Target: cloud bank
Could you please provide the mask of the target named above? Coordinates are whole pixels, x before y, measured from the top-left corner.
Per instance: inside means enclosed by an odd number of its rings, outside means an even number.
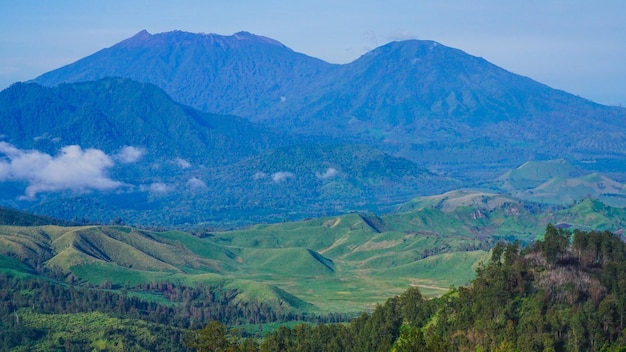
[[[74,145],[63,147],[55,157],[35,150],[21,150],[6,142],[0,142],[0,182],[11,181],[26,182],[28,185],[25,191],[24,199],[33,199],[38,193],[68,190],[83,192],[94,190],[109,190],[122,186],[122,183],[110,179],[105,172],[114,165],[113,159],[102,151],[95,149],[89,149],[83,150],[80,146]]]

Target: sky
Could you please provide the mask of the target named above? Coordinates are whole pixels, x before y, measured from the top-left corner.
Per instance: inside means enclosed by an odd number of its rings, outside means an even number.
[[[548,85],[602,104],[626,106],[626,0],[388,0],[384,1],[314,0],[285,1],[273,0],[235,0],[173,1],[151,0],[66,1],[0,0],[0,90],[15,82],[32,79],[44,73],[75,61],[130,37],[144,29],[153,34],[174,30],[230,35],[242,30],[276,39],[296,51],[334,63],[349,63],[370,50],[394,40],[419,39],[433,40],[483,58],[512,72],[526,76]]]

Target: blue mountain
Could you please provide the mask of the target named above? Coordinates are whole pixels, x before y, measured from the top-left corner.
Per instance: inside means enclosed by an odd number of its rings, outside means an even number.
[[[78,61],[38,77],[34,81],[50,87],[65,82],[87,81],[111,76],[125,77],[159,86],[175,100],[207,112],[236,115],[288,133],[342,141],[366,143],[425,165],[444,165],[445,172],[460,178],[468,176],[475,181],[486,175],[493,177],[530,159],[566,158],[573,162],[594,159],[596,171],[604,171],[622,164],[626,147],[626,109],[600,105],[510,72],[483,59],[432,41],[412,40],[393,42],[377,48],[348,64],[335,65],[295,52],[275,40],[243,32],[228,36],[212,34],[195,34],[178,31],[154,34],[143,31],[133,37]]]

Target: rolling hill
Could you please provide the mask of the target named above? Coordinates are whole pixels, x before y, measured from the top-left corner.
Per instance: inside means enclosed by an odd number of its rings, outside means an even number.
[[[122,226],[0,226],[0,262],[4,269],[31,275],[43,275],[50,273],[78,284],[132,286],[158,282],[168,282],[193,286],[199,283],[237,288],[242,300],[256,299],[280,301],[288,298],[294,305],[289,309],[328,312],[352,312],[361,310],[402,291],[410,285],[421,287],[423,292],[435,296],[445,293],[451,285],[463,285],[473,278],[476,266],[488,256],[488,252],[498,240],[530,242],[540,237],[548,222],[569,228],[608,230],[622,235],[626,226],[626,211],[589,199],[569,207],[546,208],[500,195],[465,191],[417,199],[396,212],[384,215],[356,213],[274,224],[259,224],[249,228],[230,231],[213,231],[207,228],[195,230],[193,234],[180,231],[157,232]]]
[[[589,173],[561,159],[562,160],[537,161],[527,162],[520,166],[507,172],[488,185],[488,187],[511,195],[519,199],[538,203],[568,205],[586,198],[598,199],[607,204],[618,207],[626,207],[626,189],[624,184],[599,173]]]

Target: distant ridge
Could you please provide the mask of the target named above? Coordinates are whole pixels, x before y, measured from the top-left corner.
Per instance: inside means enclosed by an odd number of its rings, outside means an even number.
[[[549,204],[568,205],[586,198],[594,198],[612,206],[621,207],[626,206],[626,185],[602,174],[594,172],[586,172],[562,159],[545,161],[531,161],[524,164],[503,174],[494,183],[495,188],[523,200]]]
[[[286,48],[283,44],[270,38],[256,35],[249,32],[243,31],[238,32],[230,36],[222,36],[214,33],[208,34],[200,33],[194,34],[178,30],[173,30],[175,31],[167,32],[178,36],[179,41],[191,40],[195,39],[194,37],[199,36],[206,40],[207,42],[221,46],[224,48],[235,47],[246,43],[261,42]],[[140,46],[147,41],[161,37],[163,37],[165,33],[153,34],[144,29],[133,36],[119,43],[118,45],[130,47],[133,46]]]
[[[180,31],[152,34],[142,31],[129,39],[68,65],[40,76],[34,81],[49,86],[70,82],[92,80],[111,76],[126,77],[142,82],[150,82],[162,88],[176,100],[204,111],[240,116],[287,132],[342,140],[367,142],[394,154],[425,163],[442,162],[457,165],[454,174],[463,175],[457,168],[467,166],[473,171],[486,163],[503,165],[488,176],[494,176],[503,170],[532,159],[623,159],[626,148],[626,109],[603,106],[508,71],[463,51],[426,40],[411,40],[392,42],[370,51],[351,63],[337,66],[293,51],[275,40],[245,32],[224,36],[213,34],[196,34]]]
[[[230,36],[223,36],[215,34],[197,34],[180,31],[152,34],[144,30],[130,38],[69,65],[40,76],[35,82],[50,86],[65,82],[89,81],[109,77],[126,77],[137,81],[152,83],[162,88],[176,100],[182,103],[209,112],[247,117],[254,114],[259,105],[279,104],[282,96],[298,90],[303,81],[317,80],[320,75],[331,69],[333,65],[291,50],[275,40],[245,32],[239,32]],[[95,65],[101,68],[94,70]]]
[[[48,225],[69,226],[75,224],[66,220],[55,219],[51,217],[31,214],[26,212],[10,208],[0,206],[0,225],[19,226],[37,226]]]
[[[35,83],[18,83],[0,93],[0,149],[0,168],[9,171],[0,173],[4,196],[0,203],[66,219],[89,219],[101,223],[122,220],[127,223],[154,226],[172,226],[212,221],[227,228],[230,221],[250,223],[300,218],[326,212],[388,208],[415,192],[437,192],[452,182],[405,158],[394,156],[368,145],[344,143],[280,132],[235,116],[205,113],[176,102],[157,86],[124,78],[104,78],[96,81],[64,83],[54,87],[44,87]],[[24,161],[34,157],[55,167],[44,173],[42,164],[33,169],[24,167]],[[83,170],[100,170],[78,180],[68,166]],[[84,158],[88,150],[100,156],[96,161]],[[59,166],[73,157],[71,165]],[[91,181],[79,186],[76,181]],[[68,147],[76,153],[67,155]]]

